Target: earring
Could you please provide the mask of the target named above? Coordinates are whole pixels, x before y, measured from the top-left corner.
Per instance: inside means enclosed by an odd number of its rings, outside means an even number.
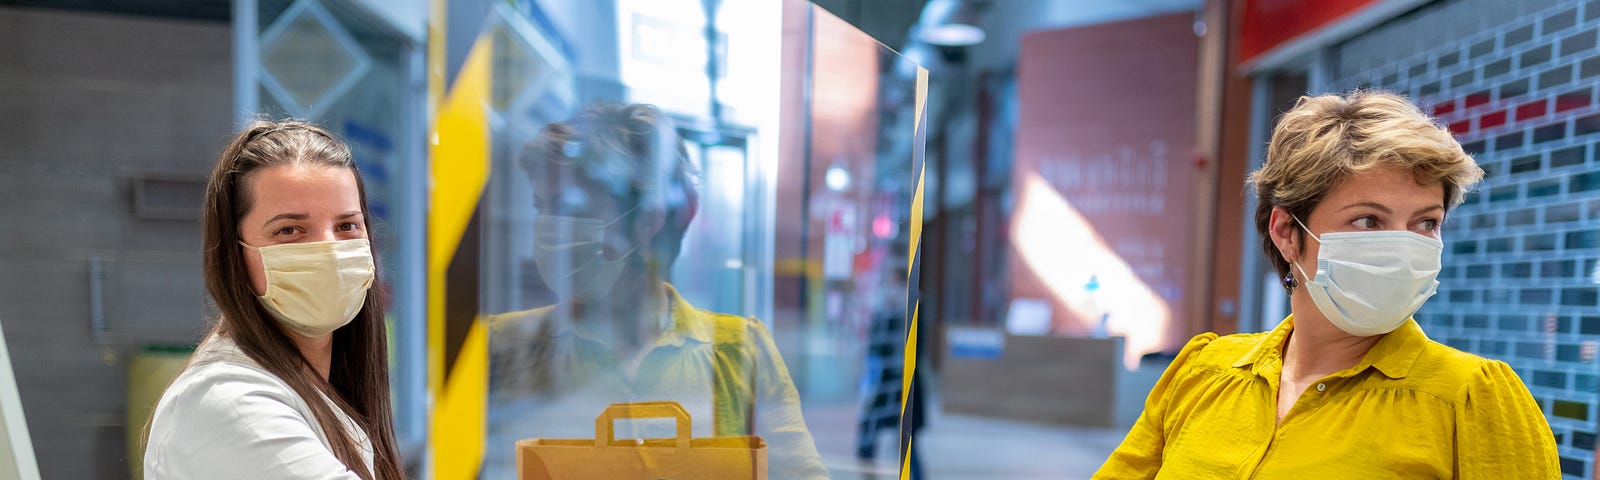
[[[1287,291],[1292,292],[1298,285],[1298,280],[1291,273],[1284,276],[1281,280],[1283,286]]]

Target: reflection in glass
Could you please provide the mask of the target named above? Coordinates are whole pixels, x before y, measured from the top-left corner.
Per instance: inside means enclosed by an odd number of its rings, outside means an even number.
[[[672,120],[654,106],[594,104],[568,121],[547,125],[515,154],[516,164],[532,185],[531,245],[509,247],[531,258],[537,278],[525,281],[521,299],[537,307],[490,315],[490,446],[485,473],[492,478],[513,478],[512,450],[502,447],[524,439],[595,439],[598,416],[611,405],[674,402],[687,413],[692,438],[757,435],[768,445],[769,479],[827,478],[826,471],[801,414],[799,394],[766,326],[757,319],[700,309],[683,298],[671,283],[672,268],[682,252],[684,237],[700,208],[702,180]],[[616,438],[675,439],[678,422],[669,417],[613,423]]]

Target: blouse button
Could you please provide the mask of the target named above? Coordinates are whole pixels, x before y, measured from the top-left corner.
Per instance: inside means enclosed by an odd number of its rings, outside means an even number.
[[[1325,383],[1319,383],[1315,386],[1318,392],[1323,392],[1327,389]]]

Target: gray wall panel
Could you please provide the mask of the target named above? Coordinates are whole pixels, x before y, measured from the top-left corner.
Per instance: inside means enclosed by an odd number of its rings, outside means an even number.
[[[194,342],[203,325],[205,306],[199,267],[198,220],[151,220],[133,214],[133,181],[147,173],[176,173],[202,179],[231,130],[231,36],[228,24],[0,7],[0,165],[0,312],[43,478],[125,478],[129,473],[124,444],[126,361],[146,342]],[[89,258],[103,259],[105,330],[97,343],[90,321]]]

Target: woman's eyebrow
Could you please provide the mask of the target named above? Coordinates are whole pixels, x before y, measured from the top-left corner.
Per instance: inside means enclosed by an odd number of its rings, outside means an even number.
[[[1370,208],[1378,211],[1386,215],[1393,214],[1392,210],[1381,204],[1374,202],[1367,201],[1365,202],[1360,202],[1349,205],[1341,209],[1341,211],[1362,207]],[[1443,204],[1435,204],[1417,210],[1412,214],[1413,216],[1422,214],[1437,210],[1444,210]]]
[[[1360,207],[1365,207],[1374,209],[1387,215],[1392,214],[1392,211],[1387,207],[1378,203],[1369,201],[1364,201],[1348,205],[1340,210],[1347,210]]]
[[[284,219],[297,220],[306,220],[310,216],[305,213],[281,213],[274,216],[263,222],[263,226],[270,224],[276,221]]]

